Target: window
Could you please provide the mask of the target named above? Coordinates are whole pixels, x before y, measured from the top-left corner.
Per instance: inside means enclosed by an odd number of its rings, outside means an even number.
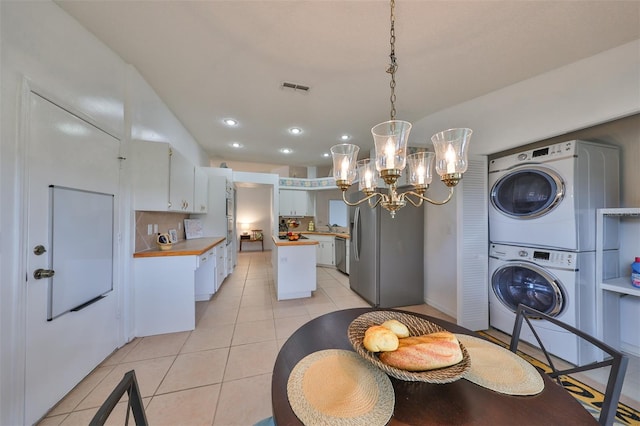
[[[329,200],[329,224],[333,225],[337,225],[341,227],[347,227],[348,217],[347,205],[341,200]]]

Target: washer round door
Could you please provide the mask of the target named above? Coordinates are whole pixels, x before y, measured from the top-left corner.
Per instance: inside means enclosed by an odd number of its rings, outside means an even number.
[[[519,219],[532,219],[545,215],[555,208],[563,199],[565,192],[565,185],[561,177],[553,170],[538,166],[522,166],[512,171],[496,181],[490,193],[490,199],[493,206],[502,213],[512,218]]]
[[[518,305],[523,304],[551,316],[558,316],[563,310],[566,302],[565,293],[560,282],[551,274],[545,270],[535,265],[521,262],[510,262],[500,267],[493,273],[491,281],[492,290],[503,305],[515,313]]]

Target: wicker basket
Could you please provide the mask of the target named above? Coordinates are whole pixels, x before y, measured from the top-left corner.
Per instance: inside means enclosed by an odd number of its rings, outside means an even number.
[[[370,326],[379,325],[387,320],[395,319],[406,325],[410,332],[411,337],[446,330],[437,325],[419,317],[406,313],[390,311],[374,311],[363,314],[352,321],[348,328],[348,338],[357,353],[392,377],[406,381],[418,381],[432,383],[449,383],[460,379],[470,367],[470,359],[466,348],[460,344],[463,356],[463,360],[454,365],[438,369],[416,372],[412,372],[392,367],[381,362],[376,354],[369,351],[362,345],[365,332]]]

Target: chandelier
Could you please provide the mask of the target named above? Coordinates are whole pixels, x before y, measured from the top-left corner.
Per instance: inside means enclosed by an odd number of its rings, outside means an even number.
[[[436,133],[431,139],[435,152],[417,152],[407,155],[407,143],[412,124],[406,121],[396,120],[395,74],[398,67],[395,54],[395,1],[391,0],[390,27],[390,64],[386,71],[390,75],[391,103],[390,120],[374,126],[371,130],[375,145],[375,159],[358,160],[359,147],[352,144],[339,144],[332,147],[333,173],[337,186],[341,189],[343,200],[348,206],[355,206],[367,201],[371,209],[380,205],[391,213],[391,217],[408,202],[418,208],[425,201],[435,205],[446,204],[452,197],[454,188],[458,183],[467,169],[467,147],[472,133],[472,129],[462,128],[450,129]],[[449,190],[448,197],[441,201],[432,200],[424,195],[432,179],[432,170],[434,158],[436,171]],[[346,191],[357,178],[360,189],[366,196],[358,201],[350,202],[346,197]],[[397,188],[398,180],[408,163],[408,183],[412,188],[399,194]],[[387,193],[377,191],[377,186],[380,177],[388,187]]]

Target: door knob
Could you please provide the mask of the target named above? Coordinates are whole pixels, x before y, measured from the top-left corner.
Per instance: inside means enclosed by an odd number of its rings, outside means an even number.
[[[54,276],[55,272],[54,270],[42,269],[39,269],[35,270],[33,275],[35,279],[39,279],[50,278]]]

